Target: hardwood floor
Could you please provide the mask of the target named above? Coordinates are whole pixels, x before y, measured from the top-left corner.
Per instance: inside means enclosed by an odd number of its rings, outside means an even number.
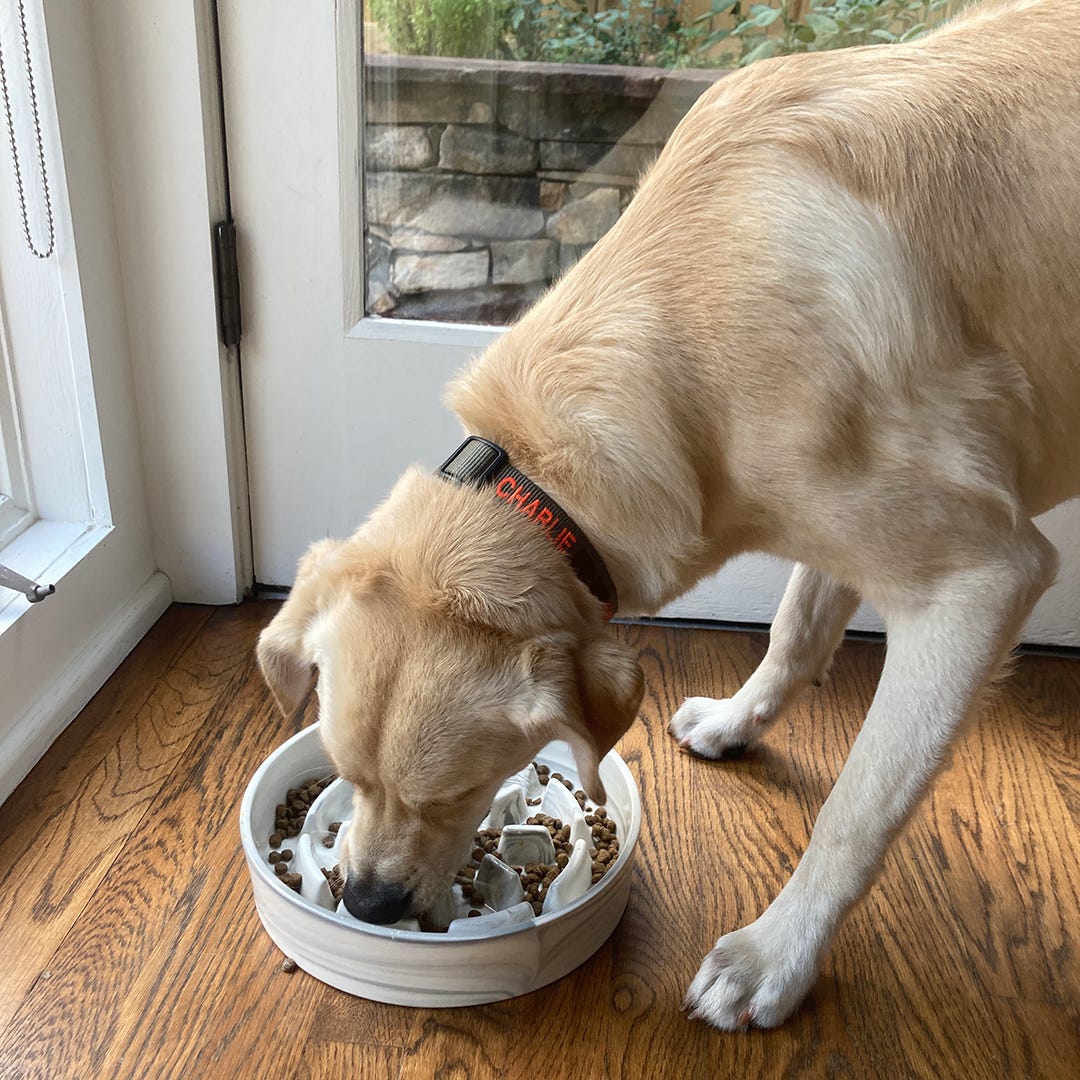
[[[665,733],[665,721],[686,693],[731,694],[765,651],[763,635],[618,627],[641,655],[650,685],[641,717],[619,746],[642,789],[644,820],[629,908],[613,936],[589,962],[556,984],[520,999],[471,1009],[414,1010],[360,1001],[281,966],[281,955],[258,923],[240,850],[237,810],[246,782],[267,753],[301,726],[276,715],[253,660],[254,639],[274,608],[251,603],[235,609],[172,607],[0,811],[0,1076],[118,1080],[131,1077],[237,1078],[418,1077],[469,1078],[863,1077],[1072,1078],[1080,1075],[1080,662],[1029,655],[981,712],[888,860],[881,879],[847,922],[807,1004],[780,1031],[727,1035],[686,1019],[677,1006],[701,958],[718,935],[755,918],[786,881],[870,702],[884,651],[872,643],[846,643],[828,679],[746,759],[714,765],[685,756]]]

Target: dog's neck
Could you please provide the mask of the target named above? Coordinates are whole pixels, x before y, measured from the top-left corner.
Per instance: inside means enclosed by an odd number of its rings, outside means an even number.
[[[602,558],[583,530],[558,502],[533,480],[517,469],[504,448],[479,436],[469,436],[439,469],[439,475],[450,481],[479,489],[487,489],[509,509],[521,515],[539,527],[558,550],[565,553],[577,575],[601,604],[605,621],[610,621],[619,606],[617,590]]]
[[[647,251],[626,260],[608,258],[607,235],[541,300],[451,383],[447,401],[469,430],[506,448],[517,467],[552,495],[585,532],[602,557],[618,589],[621,615],[655,612],[741,548],[738,542],[717,545],[716,540],[741,511],[726,477],[715,467],[724,419],[708,403],[716,398],[700,391],[694,363],[683,364],[673,385],[670,356],[692,354],[700,347],[690,328],[681,328],[678,320],[656,319],[640,276],[656,272]]]

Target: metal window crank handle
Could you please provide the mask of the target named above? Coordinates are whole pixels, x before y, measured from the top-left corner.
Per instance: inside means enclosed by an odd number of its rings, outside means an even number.
[[[24,594],[29,602],[34,603],[41,601],[55,592],[55,586],[51,584],[47,585],[40,585],[5,566],[0,563],[0,587],[10,589]]]

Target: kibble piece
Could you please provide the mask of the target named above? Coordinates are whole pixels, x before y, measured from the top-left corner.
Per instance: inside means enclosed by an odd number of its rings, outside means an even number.
[[[281,859],[281,855],[279,851],[273,850],[268,854],[268,859],[269,863],[274,864],[278,863]]]
[[[288,867],[286,863],[282,861],[279,861],[274,864],[274,872],[280,877],[282,877],[288,873]]]
[[[281,879],[284,884],[298,893],[301,891],[302,879],[302,875],[295,873],[287,874]]]
[[[281,970],[285,973],[290,974],[296,971],[298,967],[296,961],[290,958],[286,958],[282,961]]]
[[[281,845],[283,838],[279,832],[274,832],[269,836],[268,841],[271,847],[276,849]]]
[[[332,834],[326,834],[322,840],[322,845],[326,848],[333,848],[336,842],[336,836]]]
[[[282,861],[290,861],[294,857],[294,853],[291,849],[285,848],[280,853],[280,857]]]
[[[335,822],[331,822],[328,828],[330,833],[337,834],[342,826],[342,822],[337,821]]]
[[[483,912],[477,909],[473,908],[469,910],[468,915],[469,918],[481,916],[483,915]]]

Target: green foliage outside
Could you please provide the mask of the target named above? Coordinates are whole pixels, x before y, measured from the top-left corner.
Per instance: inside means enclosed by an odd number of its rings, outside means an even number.
[[[367,0],[370,14],[387,36],[390,46],[399,53],[419,55],[470,57],[486,57],[503,55],[508,0]]]
[[[617,0],[602,7],[594,0],[369,0],[369,10],[394,50],[411,54],[670,67],[738,67],[767,56],[910,40],[962,7],[965,0],[777,0],[771,3],[747,3],[743,0],[712,0],[711,10],[695,18],[684,18],[680,0]]]

